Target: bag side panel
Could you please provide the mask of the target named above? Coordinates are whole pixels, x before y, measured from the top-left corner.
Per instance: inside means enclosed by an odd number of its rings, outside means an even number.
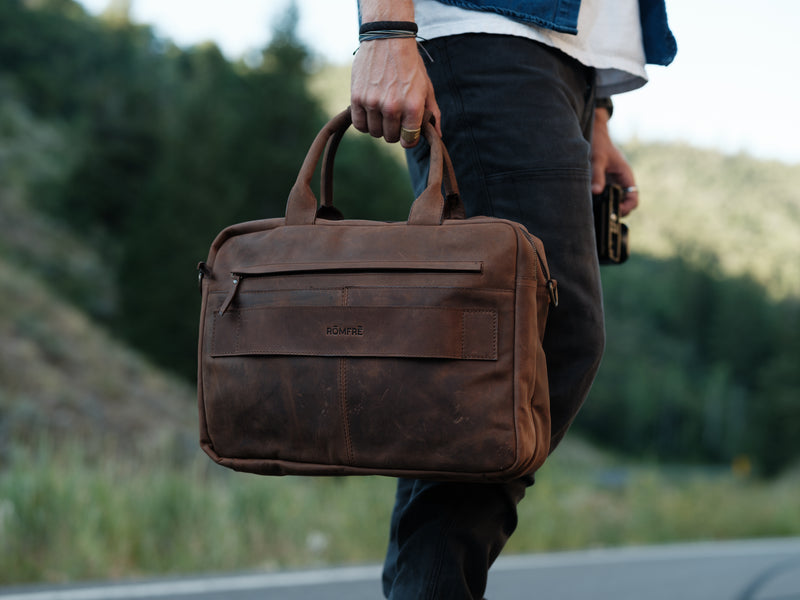
[[[547,458],[550,440],[550,409],[546,359],[542,345],[549,301],[546,284],[548,279],[543,271],[538,255],[544,251],[540,241],[521,230],[518,239],[519,243],[516,308],[516,353],[515,361],[516,403],[519,414],[517,421],[519,425],[520,456],[525,461],[517,466],[521,473],[530,473],[539,468]]]

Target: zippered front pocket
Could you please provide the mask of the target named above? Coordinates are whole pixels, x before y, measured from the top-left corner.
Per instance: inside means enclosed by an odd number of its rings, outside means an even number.
[[[469,273],[480,274],[484,264],[480,261],[393,261],[379,260],[377,261],[296,263],[259,265],[238,268],[231,275],[231,287],[218,312],[220,316],[224,315],[238,294],[244,279],[297,275],[304,276],[310,275],[345,274],[400,274]]]

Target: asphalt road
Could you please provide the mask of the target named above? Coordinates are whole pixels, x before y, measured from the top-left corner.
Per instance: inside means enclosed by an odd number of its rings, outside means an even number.
[[[490,600],[546,599],[557,600],[800,600],[800,538],[675,545],[553,553],[503,557],[493,567],[486,596]],[[119,600],[140,599],[157,600],[195,598],[199,600],[376,600],[381,598],[379,583],[380,566],[369,566],[274,573],[258,573],[166,579],[121,583],[39,588],[28,587],[0,588],[1,600]]]

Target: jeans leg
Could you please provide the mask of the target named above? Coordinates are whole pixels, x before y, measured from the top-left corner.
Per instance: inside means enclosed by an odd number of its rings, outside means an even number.
[[[390,542],[384,567],[383,582],[384,594],[388,599],[446,600],[481,599],[485,590],[489,569],[517,525],[516,506],[533,480],[529,477],[504,484],[488,484],[450,483],[403,479],[398,481],[397,499],[391,522]]]
[[[552,435],[551,451],[560,442],[587,395],[598,368],[605,341],[602,301],[591,198],[590,139],[593,114],[594,73],[561,52],[523,38],[475,34],[436,39],[425,44],[435,61],[428,66],[442,113],[443,139],[451,155],[468,216],[479,214],[510,219],[521,223],[543,241],[552,276],[558,281],[560,307],[550,309],[544,339],[551,399]],[[429,149],[422,143],[407,154],[415,191],[420,192],[425,182]]]
[[[451,155],[468,216],[482,214],[518,221],[543,240],[552,276],[559,282],[560,307],[551,309],[544,340],[550,382],[553,448],[563,436],[585,398],[598,367],[604,343],[602,303],[595,243],[590,187],[590,138],[594,73],[559,52],[525,39],[487,35],[466,35],[432,40],[425,45],[435,61],[428,66],[442,113],[443,139]],[[391,526],[390,540],[384,567],[384,594],[391,599],[481,599],[485,588],[489,569],[517,524],[517,506],[532,478],[501,484],[469,484],[400,480]],[[428,147],[422,143],[407,154],[415,190],[419,193],[425,182],[428,159]]]

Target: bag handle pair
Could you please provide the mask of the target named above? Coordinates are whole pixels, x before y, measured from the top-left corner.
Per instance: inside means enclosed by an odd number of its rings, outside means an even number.
[[[349,107],[328,122],[318,134],[310,147],[289,195],[287,203],[285,221],[286,225],[305,225],[314,224],[317,218],[341,219],[342,215],[333,205],[333,165],[336,151],[343,136],[352,123]],[[459,193],[451,159],[434,126],[432,117],[427,113],[423,123],[423,133],[430,147],[430,165],[427,186],[411,206],[408,221],[409,225],[439,225],[447,218],[465,218],[464,206]],[[320,194],[323,200],[318,209],[318,202],[311,188],[312,176],[324,152],[320,181]],[[444,181],[444,196],[441,190]]]

